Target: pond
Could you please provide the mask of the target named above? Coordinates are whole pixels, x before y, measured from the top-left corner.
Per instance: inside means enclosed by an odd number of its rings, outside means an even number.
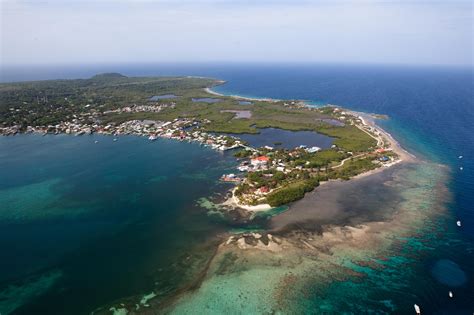
[[[249,110],[221,110],[221,113],[229,112],[235,114],[234,119],[247,119],[251,118],[252,114],[253,113]]]
[[[317,121],[319,121],[324,122],[333,126],[336,126],[341,127],[345,125],[344,123],[336,119],[317,119]]]
[[[330,137],[311,131],[291,131],[275,128],[264,128],[259,130],[260,134],[231,134],[247,142],[254,147],[258,147],[269,146],[277,148],[281,148],[292,149],[301,145],[309,147],[317,146],[323,149],[331,147],[334,139]]]
[[[173,99],[178,97],[177,95],[171,94],[166,94],[164,95],[157,95],[153,96],[148,100],[153,101],[155,101],[167,99]]]
[[[216,103],[222,101],[222,99],[214,98],[192,98],[192,102],[199,102],[212,103]]]
[[[238,103],[240,105],[252,105],[252,102],[243,100],[239,100]]]

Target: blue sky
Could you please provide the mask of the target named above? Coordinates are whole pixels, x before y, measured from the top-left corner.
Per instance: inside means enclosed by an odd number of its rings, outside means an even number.
[[[255,1],[197,0],[191,1],[153,0],[71,0],[67,1],[53,0],[24,1],[1,0],[1,61],[2,65],[23,64],[148,62],[306,62],[473,65],[473,9],[471,1],[316,1],[267,0]]]

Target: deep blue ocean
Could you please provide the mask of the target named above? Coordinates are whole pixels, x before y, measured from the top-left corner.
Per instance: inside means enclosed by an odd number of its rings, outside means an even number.
[[[473,68],[391,66],[373,65],[298,65],[220,64],[182,65],[135,64],[129,65],[50,66],[15,68],[2,68],[1,78],[2,82],[65,78],[86,78],[101,72],[118,72],[130,76],[165,75],[185,75],[206,76],[226,80],[225,84],[214,88],[216,92],[253,97],[288,99],[303,99],[315,104],[333,104],[356,110],[388,115],[391,119],[378,122],[397,139],[403,146],[416,155],[430,161],[447,165],[450,169],[450,179],[448,185],[453,197],[448,207],[456,220],[461,220],[462,226],[454,237],[472,246],[474,242],[474,87]],[[474,252],[453,253],[452,257],[444,257],[457,263],[464,270],[471,281],[473,277]],[[12,181],[21,180],[10,174],[10,177],[1,177],[0,187]],[[215,171],[212,176],[207,175],[199,180],[207,181],[217,177],[219,172]],[[5,236],[0,241],[3,246],[11,246]],[[471,302],[464,301],[463,305],[474,305],[474,290]],[[220,225],[213,225],[209,230],[218,230]],[[92,234],[100,230],[98,225],[92,229]],[[2,267],[16,269],[4,262]],[[193,196],[202,195],[206,191],[198,191]],[[130,290],[124,290],[118,296],[128,294]],[[81,242],[72,238],[70,242]],[[54,254],[54,243],[51,247]],[[197,155],[196,159],[204,158]],[[9,277],[3,276],[3,281]]]

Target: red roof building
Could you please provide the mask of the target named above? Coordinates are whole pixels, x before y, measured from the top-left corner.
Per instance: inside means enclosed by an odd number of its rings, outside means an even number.
[[[263,187],[260,187],[260,192],[263,193],[268,193],[269,192],[269,188],[265,186],[261,186]]]
[[[269,159],[267,156],[261,156],[251,159],[251,164],[254,165],[264,165],[268,163]]]

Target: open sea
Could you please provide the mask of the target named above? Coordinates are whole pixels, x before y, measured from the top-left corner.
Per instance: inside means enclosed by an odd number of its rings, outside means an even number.
[[[120,137],[116,143],[106,136],[56,136],[20,135],[0,139],[0,314],[87,314],[99,307],[127,297],[141,296],[159,288],[163,292],[173,292],[178,284],[190,281],[210,258],[222,232],[229,230],[230,226],[199,205],[201,198],[224,192],[229,187],[217,182],[222,173],[234,170],[237,162],[229,155],[223,155],[197,145],[165,140],[151,142],[139,137]],[[131,76],[160,75],[187,75],[206,76],[227,80],[226,84],[214,88],[215,92],[252,97],[306,100],[314,105],[331,103],[354,110],[388,115],[390,119],[377,121],[407,149],[422,159],[448,167],[447,187],[451,197],[446,205],[449,219],[440,221],[423,241],[423,255],[413,264],[401,266],[406,272],[394,273],[381,280],[395,283],[410,273],[408,289],[426,314],[474,314],[474,85],[473,68],[425,67],[358,65],[317,65],[202,64],[198,65],[123,64],[117,65],[2,67],[0,80],[4,82],[64,78],[86,78],[101,72],[117,72]],[[384,313],[405,314],[403,289],[389,297]],[[353,291],[362,289],[341,284],[330,292],[333,300],[360,299]],[[376,290],[385,283],[375,282],[375,287],[363,290]],[[447,297],[448,289],[455,293],[453,300]],[[462,227],[456,227],[456,220],[462,221]],[[421,250],[420,246],[409,247],[414,251]],[[358,303],[362,308],[365,301],[361,299]],[[349,308],[343,312],[355,312]]]

